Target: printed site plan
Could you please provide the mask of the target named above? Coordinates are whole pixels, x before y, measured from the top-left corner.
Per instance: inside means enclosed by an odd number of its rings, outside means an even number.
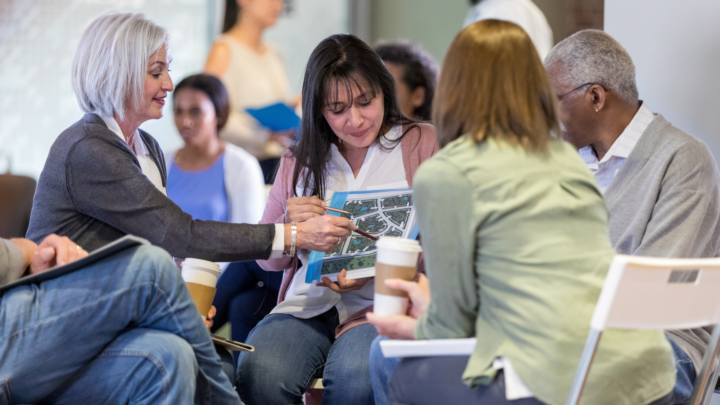
[[[330,205],[335,208],[339,208],[351,213],[340,215],[351,220],[357,228],[379,238],[381,236],[390,236],[412,238],[417,238],[417,229],[413,204],[413,194],[411,189],[341,193],[336,193]],[[315,259],[318,272],[313,276],[327,276],[334,280],[337,274],[345,268],[348,272],[348,278],[368,277],[374,275],[374,267],[376,256],[376,242],[354,232],[347,240],[332,251],[325,253],[313,252],[318,254],[310,258],[311,265]]]

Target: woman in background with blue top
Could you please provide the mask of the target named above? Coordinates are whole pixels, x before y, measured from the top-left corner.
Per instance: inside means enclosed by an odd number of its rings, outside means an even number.
[[[174,101],[175,123],[185,143],[183,148],[166,154],[168,177],[168,196],[194,219],[256,224],[261,217],[265,206],[265,189],[261,170],[257,159],[242,149],[219,139],[218,134],[227,121],[230,109],[227,91],[220,80],[207,74],[198,74],[187,77],[176,86]],[[263,271],[255,262],[237,262],[229,265],[220,278],[214,304],[217,309],[213,331],[223,325],[230,318],[233,340],[244,341],[248,333],[260,319],[269,312],[277,299],[281,276]]]

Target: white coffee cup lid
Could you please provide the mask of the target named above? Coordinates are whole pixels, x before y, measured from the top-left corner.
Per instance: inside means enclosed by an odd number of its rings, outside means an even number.
[[[200,269],[220,274],[221,272],[219,265],[213,262],[208,261],[200,259],[190,258],[186,258],[181,264],[182,267],[185,268],[185,266],[193,266]]]
[[[382,248],[399,250],[411,252],[421,252],[422,248],[417,240],[408,239],[396,237],[386,236],[381,236],[376,243],[378,249]]]

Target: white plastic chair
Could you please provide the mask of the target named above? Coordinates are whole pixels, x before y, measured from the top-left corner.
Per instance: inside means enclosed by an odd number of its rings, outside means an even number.
[[[579,364],[567,404],[576,405],[579,400],[602,333],[607,328],[659,330],[688,329],[715,325],[711,340],[696,379],[690,405],[709,404],[715,384],[714,362],[717,357],[720,338],[720,265],[720,259],[667,259],[617,255],[612,262],[591,321],[591,328]]]

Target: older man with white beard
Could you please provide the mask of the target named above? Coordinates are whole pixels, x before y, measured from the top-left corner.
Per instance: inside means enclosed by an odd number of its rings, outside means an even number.
[[[716,257],[720,246],[720,175],[715,161],[704,143],[673,126],[662,115],[653,113],[644,101],[639,100],[635,77],[635,67],[627,51],[607,33],[595,30],[585,30],[575,34],[556,45],[545,60],[545,65],[560,102],[559,117],[565,132],[565,139],[575,146],[593,174],[606,200],[610,212],[609,227],[611,241],[617,253],[644,256],[687,258]],[[674,403],[684,403],[688,400],[711,333],[708,329],[665,331],[673,347],[677,363],[677,378],[674,394]]]

